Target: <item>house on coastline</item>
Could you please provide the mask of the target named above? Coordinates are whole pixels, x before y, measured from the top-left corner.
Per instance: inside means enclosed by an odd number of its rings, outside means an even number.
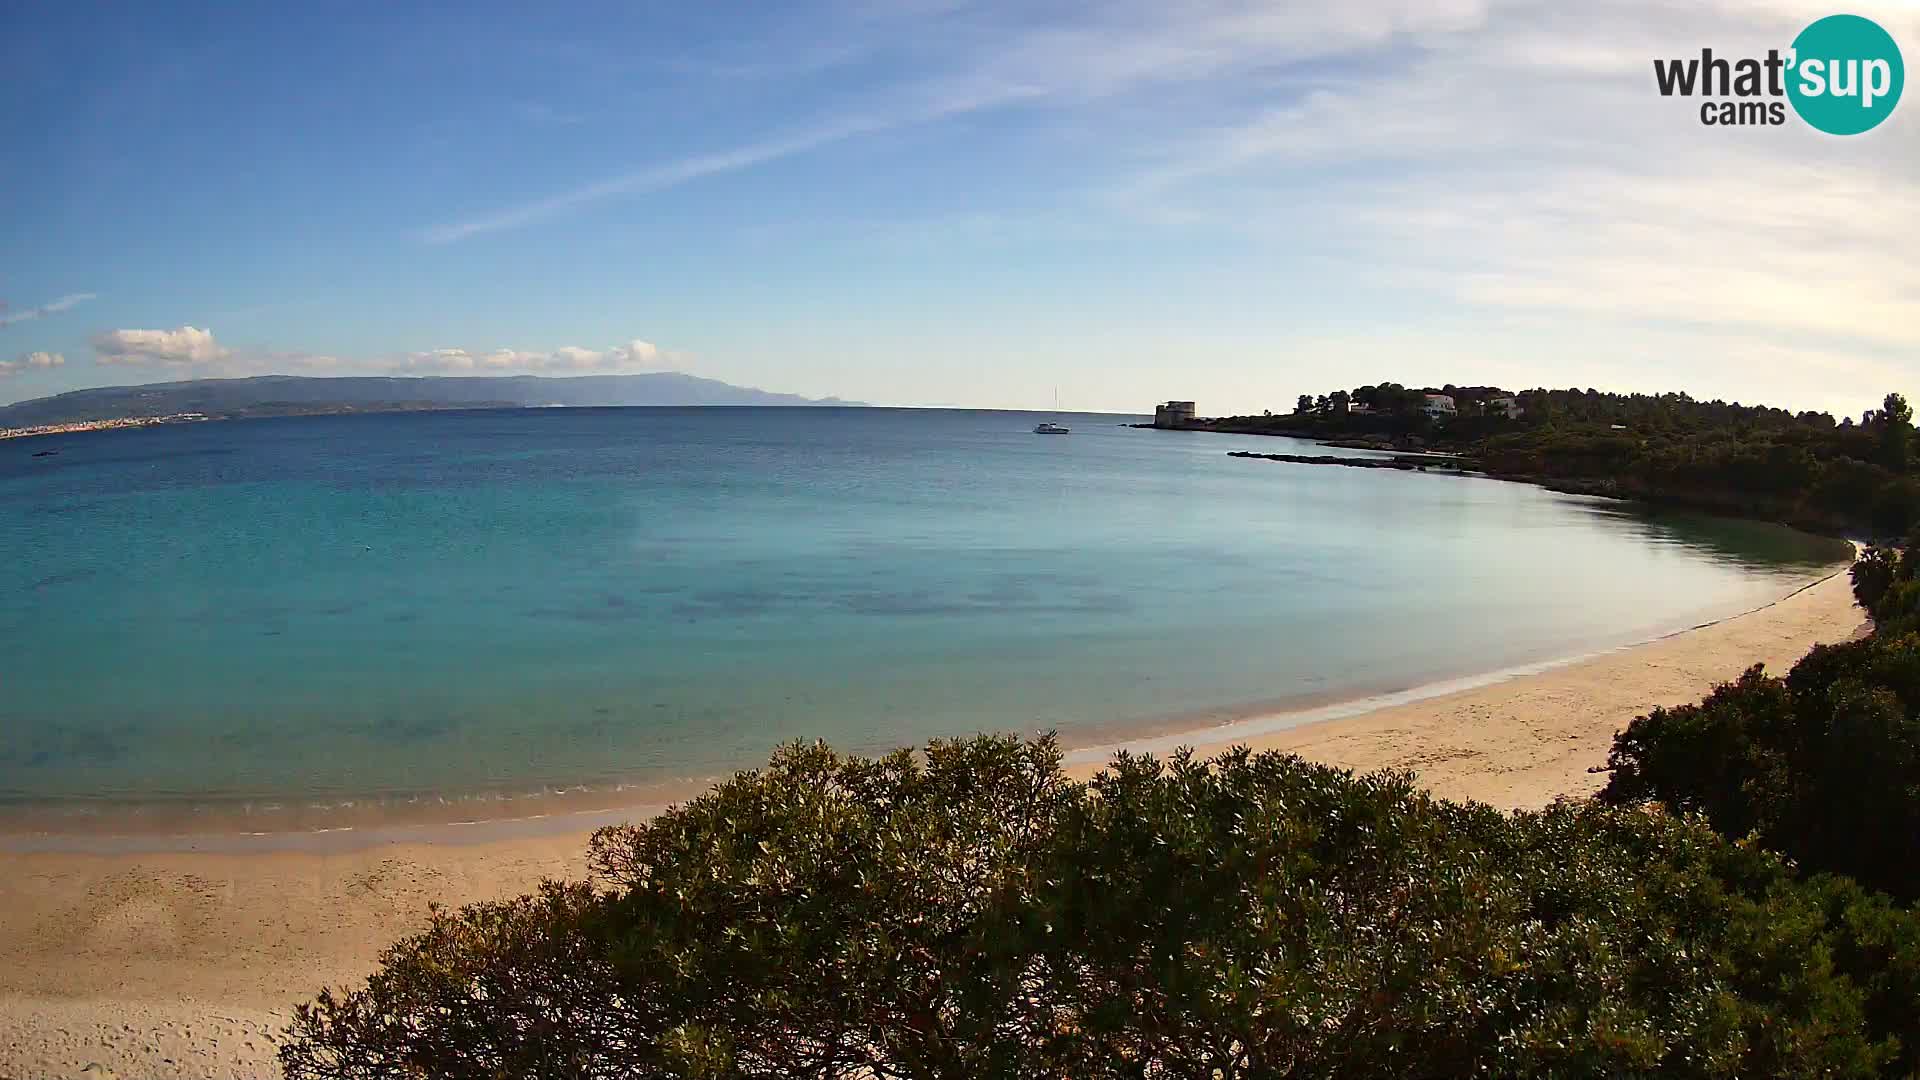
[[[1517,420],[1524,412],[1518,395],[1494,386],[1457,386],[1450,384],[1439,388],[1427,388],[1422,392],[1429,400],[1435,395],[1451,397],[1454,408],[1448,409],[1443,406],[1437,411],[1424,404],[1423,409],[1428,415],[1443,418],[1455,415],[1504,417]]]
[[[1191,424],[1195,417],[1195,401],[1175,401],[1171,400],[1156,406],[1153,427],[1158,428],[1182,428]]]
[[[1437,422],[1445,422],[1462,416],[1518,419],[1524,412],[1520,395],[1494,386],[1457,386],[1453,384],[1412,388],[1389,383],[1376,386],[1363,386],[1351,392],[1341,390],[1315,399],[1303,394],[1294,413],[1340,416],[1397,415],[1420,415]],[[1169,407],[1183,403],[1168,402]]]

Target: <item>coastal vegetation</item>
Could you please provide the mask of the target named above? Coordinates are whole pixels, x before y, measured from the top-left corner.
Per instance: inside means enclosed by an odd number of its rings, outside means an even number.
[[[1778,521],[1826,532],[1859,531],[1898,538],[1920,523],[1920,475],[1916,475],[1911,407],[1898,393],[1858,418],[1696,399],[1682,393],[1651,395],[1539,389],[1509,394],[1496,388],[1448,386],[1418,390],[1384,382],[1314,398],[1302,395],[1292,414],[1226,417],[1196,423],[1194,427],[1227,432],[1287,435],[1329,441],[1437,449],[1461,454],[1486,473],[1578,492],[1627,497],[1720,513]],[[1427,394],[1445,394],[1454,404],[1453,414],[1428,415]]]
[[[392,947],[364,988],[326,994],[299,1012],[281,1057],[290,1078],[1192,1076],[1903,1075],[1920,1065],[1920,928],[1913,913],[1841,876],[1809,876],[1763,845],[1728,841],[1707,818],[1575,802],[1514,814],[1429,797],[1405,774],[1357,775],[1279,754],[1235,751],[1214,759],[1120,757],[1085,785],[1064,777],[1055,740],[984,736],[868,760],[800,744],[654,820],[602,830],[593,838],[591,881],[548,884],[539,895],[435,913],[429,929]]]
[[[1920,553],[1920,548],[1872,548],[1851,570],[1856,598],[1874,619],[1874,633],[1856,641],[1815,647],[1782,678],[1755,667],[1699,703],[1653,710],[1616,736],[1604,800],[1618,805],[1654,800],[1677,812],[1696,813],[1726,838],[1752,840],[1790,856],[1804,871],[1843,874],[1910,904],[1920,900]]]

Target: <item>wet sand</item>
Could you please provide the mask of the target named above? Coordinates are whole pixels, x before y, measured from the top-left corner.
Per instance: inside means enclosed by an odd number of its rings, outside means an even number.
[[[582,875],[586,832],[609,816],[598,814],[467,836],[437,832],[370,836],[326,848],[0,852],[0,1078],[276,1076],[271,1039],[291,1007],[322,987],[364,978],[384,945],[421,924],[429,901],[451,905],[526,892],[542,877]],[[1212,728],[1139,744],[1157,749],[1183,742],[1209,753],[1238,742],[1357,769],[1406,768],[1444,797],[1482,800],[1501,807],[1531,807],[1597,790],[1612,734],[1650,707],[1694,700],[1758,660],[1781,672],[1815,643],[1847,639],[1865,628],[1844,574],[1837,574],[1766,607],[1669,637],[1533,674],[1278,731],[1272,722]],[[1083,777],[1098,768],[1097,760],[1074,760],[1070,770]]]

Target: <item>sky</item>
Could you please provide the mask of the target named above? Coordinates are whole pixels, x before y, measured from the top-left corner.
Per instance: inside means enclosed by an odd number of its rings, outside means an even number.
[[[539,4],[109,5],[28,2],[8,6],[0,39],[0,403],[90,386],[245,374],[569,374],[670,369],[766,389],[887,404],[1142,411],[1167,398],[1195,399],[1203,415],[1290,408],[1295,396],[1380,381],[1665,391],[1855,414],[1894,389],[1920,395],[1920,90],[1871,133],[1829,137],[1789,116],[1785,126],[1702,127],[1697,102],[1658,96],[1654,58],[1762,55],[1836,7],[1779,0],[1532,2],[1377,0],[1287,4],[1189,0]],[[1848,7],[1877,20],[1920,64],[1920,0]]]

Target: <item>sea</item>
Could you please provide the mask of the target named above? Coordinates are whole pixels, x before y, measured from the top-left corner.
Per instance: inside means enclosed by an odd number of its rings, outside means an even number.
[[[981,731],[1055,732],[1069,749],[1309,709],[1591,654],[1751,609],[1779,598],[1844,556],[1835,543],[1780,527],[1643,508],[1483,478],[1229,458],[1229,451],[1359,454],[1285,439],[1134,428],[1135,416],[873,408],[550,408],[233,420],[0,441],[0,828],[325,828],[372,814],[462,820],[533,812],[560,795],[641,799],[755,766],[783,741],[816,739],[863,754]],[[1070,425],[1068,436],[1034,435],[1040,419]]]

